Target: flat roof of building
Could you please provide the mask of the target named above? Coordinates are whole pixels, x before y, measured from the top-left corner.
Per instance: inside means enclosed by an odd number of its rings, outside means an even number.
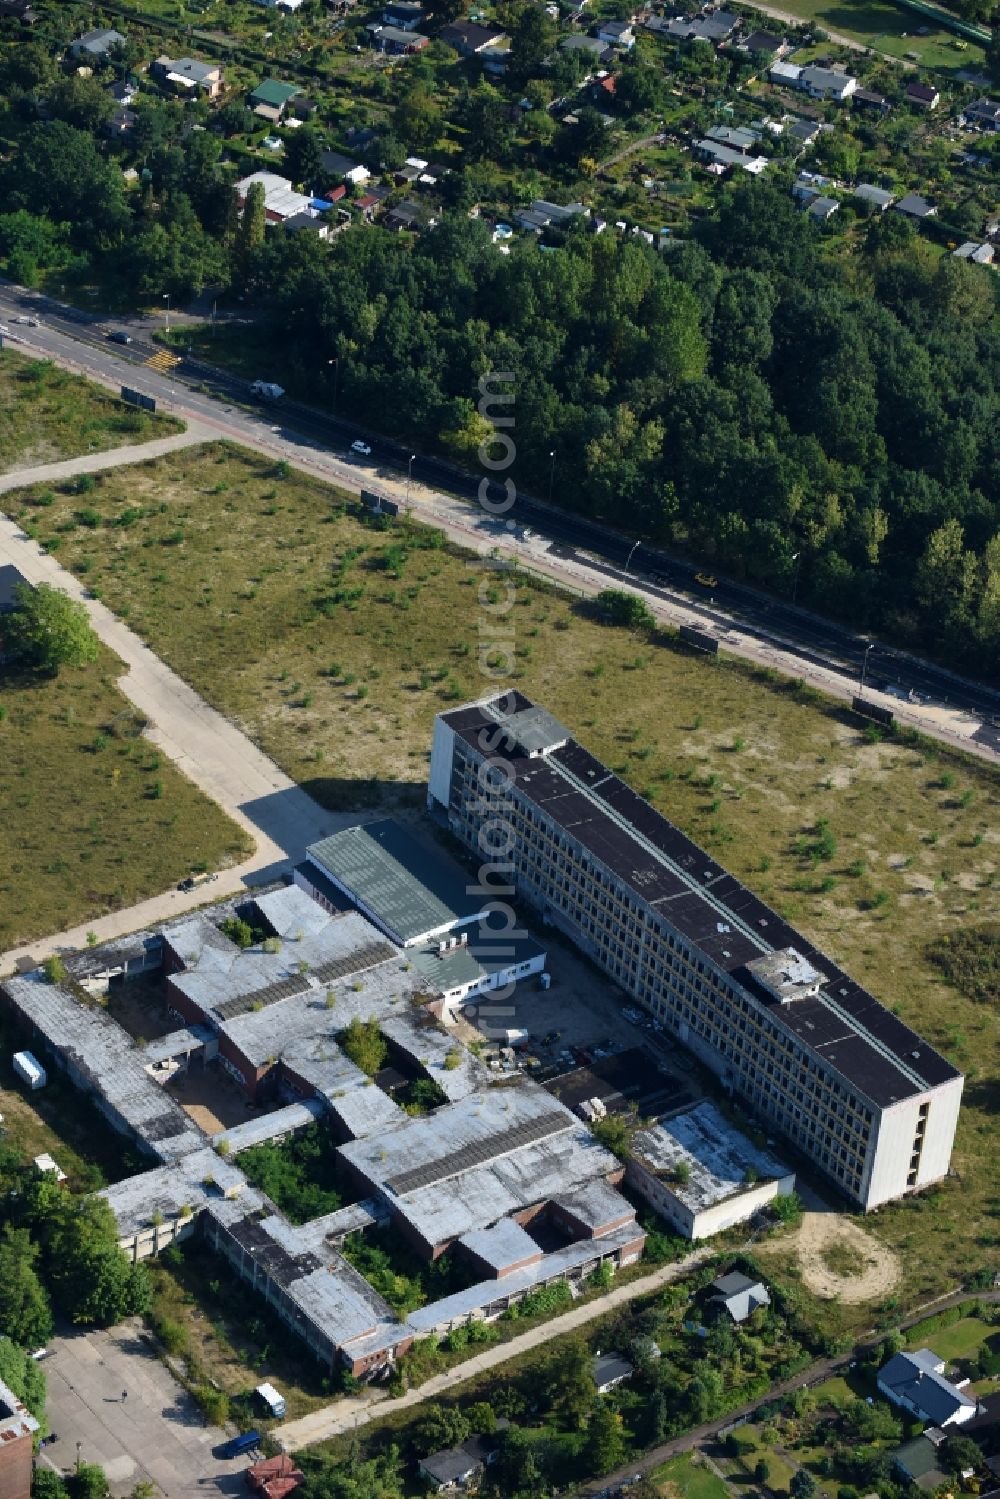
[[[670,1181],[670,1192],[695,1215],[752,1188],[762,1181],[779,1180],[793,1175],[792,1170],[771,1153],[754,1145],[749,1138],[728,1121],[712,1103],[703,1101],[690,1110],[633,1136],[632,1152],[638,1162],[655,1174],[672,1175],[678,1167],[687,1167],[688,1176],[685,1182]]]
[[[165,1221],[177,1218],[183,1206],[195,1214],[204,1210],[214,1201],[227,1196],[237,1199],[248,1187],[242,1172],[207,1146],[176,1161],[128,1178],[101,1191],[116,1217],[120,1238],[129,1237],[153,1226],[154,1218]]]
[[[264,1030],[271,1035],[267,1055],[284,1033],[275,1031],[275,1016],[266,1012],[291,999],[303,1001],[358,975],[367,974],[399,957],[398,950],[356,912],[331,915],[296,885],[284,890],[258,900],[257,907],[266,920],[274,912],[283,934],[272,951],[260,943],[242,950],[219,930],[209,914],[198,914],[163,935],[185,968],[170,975],[171,984],[201,1009],[211,1023],[222,1028],[265,1013]],[[414,987],[400,971],[397,993]]]
[[[506,1218],[487,1228],[473,1230],[462,1236],[459,1243],[496,1271],[499,1277],[508,1267],[517,1265],[524,1261],[533,1261],[542,1259],[542,1250],[523,1227],[514,1219]]]
[[[236,1156],[242,1151],[270,1142],[308,1127],[327,1115],[328,1111],[318,1100],[310,1099],[268,1112],[258,1114],[213,1136],[212,1143],[215,1148],[222,1147],[227,1155]]]
[[[411,1119],[375,1138],[356,1141],[340,1148],[341,1155],[370,1183],[373,1189],[430,1244],[458,1238],[476,1228],[487,1227],[506,1216],[620,1169],[617,1159],[600,1146],[583,1124],[536,1085],[522,1079],[515,1084],[474,1093],[425,1117]]]
[[[103,1009],[88,1007],[60,985],[47,983],[39,973],[5,980],[0,985],[29,1028],[39,1031],[56,1054],[64,1058],[79,1084],[94,1091],[150,1151],[164,1161],[173,1161],[204,1147],[206,1137],[183,1110],[147,1073],[145,1054],[132,1039]]]
[[[347,891],[353,900],[401,944],[417,941],[425,935],[474,919],[486,901],[469,893],[461,870],[392,819],[383,819],[339,832],[309,847],[308,857]]]
[[[803,936],[573,739],[538,760],[520,754],[512,737],[497,736],[507,716],[532,705],[514,689],[501,698],[483,700],[443,714],[443,721],[481,756],[488,742],[491,754],[504,758],[517,790],[596,859],[640,902],[649,906],[691,942],[714,966],[730,975],[755,998],[777,1026],[791,1034],[805,1051],[814,1053],[876,1105],[883,1108],[961,1076],[957,1070]],[[745,965],[759,957],[790,947],[827,977],[818,995],[782,1006],[756,990]]]
[[[31,1435],[39,1430],[40,1423],[30,1412],[24,1403],[4,1382],[0,1380],[0,1445],[11,1439],[24,1435]]]
[[[483,1281],[419,1309],[408,1316],[407,1325],[416,1336],[423,1336],[469,1318],[477,1311],[504,1297],[527,1291],[558,1278],[564,1278],[575,1268],[593,1259],[597,1253],[608,1256],[645,1236],[634,1222],[598,1239],[581,1239],[545,1254],[537,1263],[521,1267],[502,1278]]]

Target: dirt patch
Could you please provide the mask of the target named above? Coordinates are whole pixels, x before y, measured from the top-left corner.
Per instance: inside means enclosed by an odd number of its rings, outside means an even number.
[[[168,1091],[201,1129],[211,1136],[245,1122],[250,1115],[252,1107],[230,1078],[216,1065],[205,1065],[196,1061],[189,1068],[178,1073],[169,1082]]]
[[[818,1296],[827,1299],[838,1297],[846,1304],[856,1304],[885,1297],[892,1291],[899,1277],[899,1264],[895,1254],[849,1219],[836,1214],[806,1211],[799,1228],[791,1238],[782,1241],[782,1247],[792,1249],[797,1257],[803,1280],[808,1289]]]

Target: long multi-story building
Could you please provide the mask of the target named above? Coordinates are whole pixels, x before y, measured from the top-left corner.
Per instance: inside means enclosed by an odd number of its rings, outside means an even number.
[[[642,1003],[757,1113],[866,1210],[942,1179],[948,1171],[963,1084],[960,1072],[581,746],[557,720],[515,690],[440,714],[435,725],[427,802],[501,884],[505,876],[521,898],[564,932],[633,999]]]

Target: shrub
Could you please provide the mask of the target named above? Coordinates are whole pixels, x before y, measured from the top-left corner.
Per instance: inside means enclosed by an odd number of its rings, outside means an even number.
[[[46,958],[41,965],[47,982],[54,984],[64,981],[68,975],[64,962],[56,953]]]

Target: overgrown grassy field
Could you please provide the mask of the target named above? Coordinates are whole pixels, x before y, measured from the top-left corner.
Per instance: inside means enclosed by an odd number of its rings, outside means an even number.
[[[985,59],[983,49],[972,43],[963,49],[955,46],[956,39],[949,32],[933,28],[926,35],[916,36],[917,27],[924,24],[921,17],[894,5],[888,0],[781,0],[780,9],[804,22],[813,23],[831,32],[846,36],[876,50],[898,58],[914,52],[921,66],[934,70],[951,71],[982,65]]]
[[[522,582],[509,612],[489,614],[506,594],[484,564],[422,529],[381,531],[353,516],[338,492],[252,455],[219,444],[103,476],[87,498],[88,522],[79,522],[79,497],[63,493],[41,510],[24,493],[11,508],[120,612],[174,668],[229,714],[315,796],[330,807],[420,805],[435,712],[491,687],[480,666],[480,645],[512,635],[516,679],[664,812],[714,853],[968,1072],[969,1081],[953,1166],[961,1178],[922,1198],[881,1210],[864,1225],[904,1254],[904,1301],[911,1305],[991,1259],[995,1233],[988,1207],[995,1180],[990,1143],[1000,1061],[992,1011],[960,993],[927,958],[928,944],[950,931],[997,921],[1000,779],[986,767],[922,743],[881,742],[845,711],[767,671],[696,657],[662,634],[650,640],[600,626],[585,608],[544,587]],[[871,1320],[872,1308],[829,1310],[851,1326]]]
[[[224,867],[251,852],[244,833],[145,739],[139,736],[134,711],[114,685],[115,657],[105,652],[94,666],[65,670],[54,680],[0,678],[0,952],[32,938],[58,932],[171,887],[197,866]]]
[[[184,430],[183,423],[170,417],[160,417],[129,407],[96,385],[63,370],[45,360],[32,359],[6,348],[0,351],[0,473],[58,461],[84,454],[164,437]]]

